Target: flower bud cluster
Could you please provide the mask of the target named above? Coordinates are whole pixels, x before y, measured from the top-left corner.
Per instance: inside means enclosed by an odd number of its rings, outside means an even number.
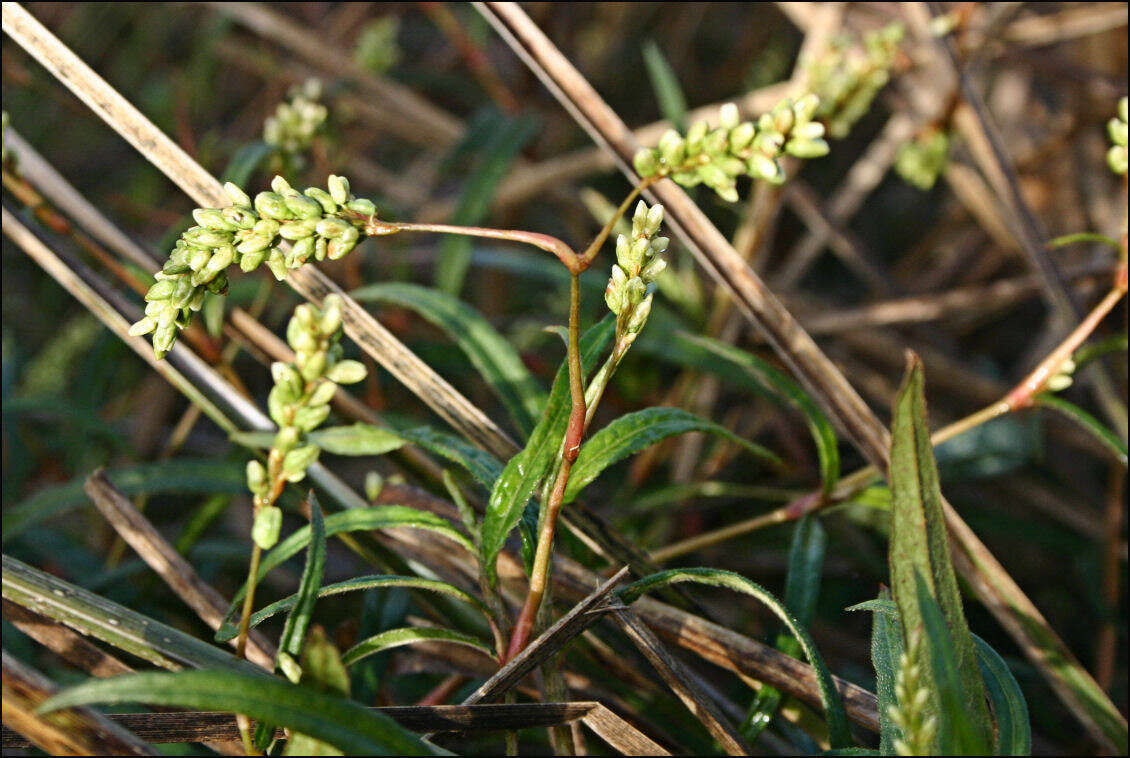
[[[304,478],[308,467],[318,459],[319,449],[307,436],[325,420],[330,412],[329,403],[339,385],[355,383],[364,379],[367,370],[359,361],[343,359],[340,338],[342,302],[340,295],[327,295],[321,312],[309,304],[298,305],[288,325],[286,339],[296,355],[293,362],[274,362],[271,367],[274,385],[268,397],[268,411],[279,428],[272,443],[266,466],[255,459],[247,464],[247,486],[255,497],[256,519],[253,537],[259,546],[268,549],[277,539],[281,513],[276,515],[274,501],[284,482],[298,482]]]
[[[899,147],[894,168],[905,181],[924,191],[931,189],[948,162],[950,139],[948,134],[942,130],[929,130]]]
[[[293,156],[309,150],[314,138],[324,126],[328,116],[328,109],[319,102],[323,85],[318,79],[312,78],[302,84],[291,88],[286,101],[278,105],[275,113],[267,118],[264,123],[263,136],[264,141],[276,147],[282,152]]]
[[[901,739],[896,740],[893,747],[898,755],[930,755],[937,732],[937,718],[929,713],[929,691],[921,685],[919,667],[908,652],[903,652],[900,657],[900,663],[895,685],[895,693],[897,704],[888,707],[887,715],[902,732]]]
[[[1107,127],[1109,136],[1113,144],[1107,154],[1108,166],[1117,174],[1126,176],[1128,165],[1128,97],[1122,97],[1118,104],[1118,116],[1109,120]]]
[[[232,182],[223,187],[234,204],[222,209],[198,208],[192,212],[197,224],[183,233],[146,296],[145,316],[130,328],[132,336],[151,333],[155,354],[159,360],[171,349],[180,331],[191,322],[193,313],[201,309],[206,293],[223,293],[228,286],[227,268],[235,263],[246,273],[265,263],[278,280],[310,260],[337,259],[348,253],[360,240],[360,229],[377,211],[372,201],[351,196],[346,178],[332,175],[328,178],[328,191],[313,187],[300,194],[279,175],[272,182],[272,191],[259,193],[253,200]],[[281,247],[284,240],[291,242],[288,252]]]
[[[808,88],[819,97],[820,101],[814,117],[826,123],[831,138],[840,139],[846,136],[854,124],[868,111],[875,96],[888,81],[904,31],[903,26],[897,22],[866,34],[861,49],[847,36],[838,37],[833,42],[829,51],[808,65]]]
[[[663,219],[663,206],[654,204],[649,210],[644,202],[639,201],[632,220],[631,236],[619,234],[616,244],[617,263],[612,266],[612,274],[605,291],[605,300],[611,311],[617,315],[617,337],[631,340],[641,330],[649,315],[652,302],[653,283],[666,267],[666,262],[660,255],[668,246],[669,238],[656,236]]]
[[[807,95],[794,102],[788,98],[755,121],[741,121],[736,104],[725,104],[720,111],[719,127],[713,129],[703,120],[692,125],[684,138],[672,129],[663,135],[655,149],[643,148],[634,156],[634,167],[641,177],[668,176],[683,186],[692,187],[701,183],[713,189],[721,198],[732,202],[737,200],[736,177],[744,175],[778,184],[786,179],[778,158],[787,153],[802,158],[821,157],[829,151],[823,138],[824,126],[813,119],[820,101],[815,95]]]

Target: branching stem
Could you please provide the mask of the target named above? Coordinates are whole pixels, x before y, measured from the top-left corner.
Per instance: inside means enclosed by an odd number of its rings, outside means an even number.
[[[1001,399],[940,429],[931,435],[932,444],[937,446],[997,417],[1031,406],[1036,395],[1045,389],[1047,382],[1086,340],[1102,320],[1127,293],[1124,266],[1110,291],[1069,335],[1023,380]],[[775,524],[797,520],[807,513],[848,501],[879,480],[881,475],[874,466],[866,466],[840,479],[830,497],[824,498],[819,491],[807,494],[774,511],[671,544],[652,552],[649,557],[656,563],[662,563],[681,556]]]

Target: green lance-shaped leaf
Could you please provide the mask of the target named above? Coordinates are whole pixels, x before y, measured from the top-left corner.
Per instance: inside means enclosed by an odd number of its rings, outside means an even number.
[[[770,609],[786,626],[799,643],[801,650],[814,669],[822,702],[827,717],[831,747],[836,748],[845,748],[851,745],[847,718],[841,696],[835,687],[832,676],[808,633],[791,612],[776,598],[764,588],[740,575],[729,571],[704,568],[685,568],[659,572],[643,578],[623,588],[619,593],[624,603],[630,603],[645,593],[675,583],[690,582],[727,588],[756,598]]]
[[[1126,443],[1115,433],[1106,427],[1091,414],[1080,407],[1054,394],[1048,393],[1041,393],[1035,397],[1035,405],[1054,410],[1065,416],[1093,436],[1111,452],[1123,467],[1127,466],[1128,460],[1128,452]]]
[[[895,683],[903,647],[901,629],[896,619],[891,619],[887,614],[879,612],[874,614],[871,647],[872,661],[876,676],[876,692],[878,699],[880,726],[880,750],[883,755],[895,755],[894,743],[902,737],[900,729],[890,718],[890,708],[897,707],[897,699],[895,693]],[[888,588],[883,588],[879,599],[895,607]]]
[[[280,725],[330,744],[349,754],[388,755],[428,755],[436,753],[428,744],[384,715],[342,697],[297,686],[280,679],[249,675],[235,671],[210,670],[200,671],[138,673],[87,682],[67,689],[45,701],[39,710],[45,712],[82,705],[131,703],[196,710],[213,710],[244,714],[252,718]]]
[[[973,635],[978,655],[978,661],[993,710],[996,723],[996,737],[994,754],[1001,756],[1025,756],[1031,754],[1031,727],[1026,700],[1015,678],[1000,655],[979,636]]]
[[[664,56],[661,49],[654,40],[649,40],[643,47],[643,56],[651,83],[663,117],[672,123],[675,129],[681,133],[685,131],[687,103],[676,73]]]
[[[960,669],[952,637],[940,605],[935,601],[921,572],[916,571],[917,599],[922,632],[918,649],[926,651],[924,685],[929,692],[939,724],[937,748],[944,755],[986,755],[989,748],[988,735],[992,732],[983,697],[980,704],[987,714],[983,715],[966,707],[970,700]],[[982,682],[978,668],[978,684]],[[911,633],[904,627],[904,633]]]
[[[308,435],[311,441],[329,452],[341,455],[378,455],[396,449],[406,443],[414,444],[460,465],[477,480],[488,488],[492,486],[502,468],[501,464],[491,455],[474,447],[456,436],[425,426],[402,429],[377,427],[359,422],[350,426],[318,430]],[[237,444],[254,449],[269,449],[274,442],[275,432],[237,432],[230,435],[230,439]],[[326,445],[320,444],[324,438]]]
[[[262,141],[255,141],[243,145],[234,153],[227,166],[222,177],[221,182],[230,182],[241,187],[248,186],[256,170],[264,164],[266,160],[276,153],[277,147]]]
[[[343,533],[399,527],[417,528],[435,532],[452,540],[473,553],[474,547],[470,540],[445,519],[428,512],[402,505],[382,505],[368,508],[355,508],[339,512],[326,517],[324,521],[326,538]],[[311,526],[307,525],[297,530],[264,555],[261,561],[258,574],[258,582],[262,580],[271,570],[295,555],[309,544],[311,537]],[[239,604],[246,591],[246,582],[237,592],[231,602],[225,624],[229,624],[239,614]]]
[[[279,645],[279,653],[289,655],[295,663],[300,657],[323,577],[326,555],[326,530],[321,507],[312,491],[307,495],[311,514],[310,521],[311,536],[307,553],[307,557],[295,602],[284,626]]]
[[[524,436],[528,436],[534,427],[545,400],[545,395],[508,341],[476,310],[444,292],[408,283],[384,282],[363,287],[352,292],[352,297],[361,302],[375,301],[395,304],[412,310],[440,328],[456,343],[501,401]]]
[[[637,347],[661,360],[711,373],[724,380],[767,396],[779,403],[790,405],[802,414],[816,445],[824,493],[830,493],[840,478],[840,459],[835,432],[826,416],[804,390],[781,371],[755,355],[717,340],[676,330],[668,333],[645,333]]]
[[[185,458],[120,468],[106,472],[111,481],[126,495],[161,492],[178,493],[216,493],[239,494],[246,492],[245,462]],[[13,507],[5,509],[2,519],[2,541],[6,543],[34,524],[44,519],[61,514],[90,502],[83,490],[86,474],[63,484],[46,487]]]
[[[814,616],[827,540],[825,531],[818,520],[809,513],[795,527],[789,553],[784,602],[787,609],[792,612],[802,626],[809,627]],[[782,702],[784,696],[777,688],[767,685],[760,690],[750,706],[741,728],[743,735],[751,744],[771,722]],[[798,643],[791,635],[778,634],[775,643],[777,649],[797,658],[801,651]]]
[[[480,121],[480,129],[474,131],[486,134],[486,143],[481,153],[480,162],[468,179],[451,220],[452,224],[467,226],[480,224],[486,216],[502,179],[519,152],[536,130],[536,122],[528,118],[512,120],[488,116]],[[457,295],[462,288],[471,256],[472,243],[468,236],[445,236],[438,249],[435,276],[437,287],[452,295]],[[469,139],[476,139],[472,130],[468,130]]]
[[[766,448],[739,437],[726,428],[678,408],[656,407],[627,414],[616,419],[597,432],[582,446],[569,478],[563,502],[571,502],[580,492],[609,466],[668,437],[689,432],[702,432],[711,433],[737,443],[755,456],[779,463],[779,458]]]
[[[483,519],[481,552],[482,564],[491,584],[497,581],[496,559],[509,534],[519,522],[526,504],[540,481],[552,465],[560,448],[568,422],[571,405],[567,364],[563,362],[558,371],[541,419],[530,436],[525,448],[510,459],[494,484]],[[583,369],[587,374],[607,345],[613,333],[615,321],[611,314],[587,331],[579,341]]]
[[[903,622],[904,644],[917,634],[923,638],[915,650],[928,689],[936,693],[940,685],[931,675],[937,639],[925,634],[917,574],[922,576],[922,585],[937,604],[944,619],[945,633],[952,646],[954,659],[953,673],[960,682],[964,699],[961,706],[984,740],[989,731],[989,718],[984,689],[951,560],[936,463],[934,458],[925,405],[923,369],[917,357],[912,357],[906,377],[894,404],[890,472],[889,478],[892,500],[892,519],[889,558],[893,594]]]
[[[478,598],[446,582],[418,577],[391,575],[366,575],[321,587],[316,594],[319,598],[383,587],[402,587],[436,592],[467,603],[481,612],[487,619],[491,618],[488,609]],[[267,619],[295,607],[298,600],[298,595],[291,595],[267,606],[252,614],[248,625],[253,628]],[[224,642],[236,637],[239,631],[230,615],[221,625],[215,635],[216,642]]]
[[[372,636],[360,642],[343,655],[343,662],[347,667],[369,656],[391,648],[422,642],[440,641],[472,647],[481,651],[492,657],[494,653],[488,644],[470,635],[444,628],[422,627],[405,627],[385,631]]]
[[[405,444],[405,440],[393,430],[359,422],[351,425],[334,427],[309,433],[309,440],[325,451],[333,454],[347,456],[382,455],[400,448]]]

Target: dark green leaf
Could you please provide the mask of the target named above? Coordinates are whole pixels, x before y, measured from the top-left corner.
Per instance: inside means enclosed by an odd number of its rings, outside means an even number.
[[[1072,358],[1076,366],[1075,372],[1077,373],[1087,364],[1096,359],[1113,352],[1126,352],[1128,348],[1128,337],[1126,332],[1114,335],[1085,345],[1076,350]]]
[[[954,666],[945,674],[956,677],[963,695],[962,713],[983,737],[989,733],[990,722],[985,693],[951,560],[941,494],[926,413],[923,370],[916,356],[909,365],[907,375],[894,404],[890,472],[892,519],[889,559],[893,596],[898,606],[903,625],[904,641],[919,637],[922,641],[915,651],[927,688],[937,693],[943,683],[932,680],[931,671],[939,642],[924,632],[918,576],[944,619],[943,629],[954,657]]]
[[[798,642],[802,651],[814,670],[827,718],[831,744],[835,748],[849,747],[851,743],[846,713],[839,692],[835,688],[831,674],[807,632],[785,606],[764,588],[740,575],[729,571],[703,568],[689,568],[664,571],[643,578],[625,587],[618,593],[625,603],[630,603],[648,591],[675,583],[692,582],[713,586],[724,587],[756,598],[768,607],[786,626]]]
[[[127,495],[162,492],[177,493],[218,493],[239,494],[246,491],[245,464],[213,459],[181,458],[173,460],[144,464],[107,471],[107,475],[117,488]],[[49,517],[58,515],[90,502],[83,490],[86,474],[65,484],[49,486],[11,508],[6,508],[2,518],[2,541],[7,542],[35,523]]]
[[[543,393],[507,340],[495,330],[479,312],[444,292],[408,283],[384,282],[363,287],[350,293],[358,301],[390,302],[413,310],[443,330],[458,345],[505,406],[524,436],[528,436],[535,424],[545,400]]]
[[[789,405],[801,413],[816,444],[824,492],[829,493],[838,481],[840,473],[840,458],[834,430],[825,415],[801,387],[780,371],[765,361],[750,353],[717,340],[676,330],[668,333],[657,333],[644,332],[645,337],[637,342],[638,347],[659,359],[683,366],[691,367],[714,374],[726,381],[768,396],[777,402]]]
[[[256,170],[270,157],[276,152],[276,148],[268,143],[260,141],[255,141],[241,146],[232,157],[223,174],[221,181],[229,181],[240,187],[247,187]]]
[[[982,717],[978,710],[970,710],[968,706],[971,700],[963,680],[951,634],[940,606],[934,599],[922,573],[916,570],[918,611],[921,627],[918,649],[926,653],[925,658],[916,656],[923,664],[923,685],[930,693],[934,713],[938,719],[938,748],[941,755],[987,755],[989,747],[988,735],[992,732],[988,715]],[[904,633],[912,635],[917,632],[904,628]],[[978,670],[978,685],[982,681]]]
[[[321,508],[314,493],[310,491],[307,500],[311,512],[310,522],[311,536],[307,553],[307,557],[299,587],[291,612],[288,616],[279,643],[279,652],[288,654],[296,660],[300,658],[316,600],[319,595],[324,569],[326,556],[326,530]]]
[[[708,432],[737,443],[756,456],[779,462],[777,456],[763,447],[739,437],[726,428],[678,408],[654,407],[621,416],[596,433],[583,445],[575,462],[566,488],[564,502],[570,502],[607,467],[668,437],[689,432]]]
[[[320,598],[380,587],[406,587],[436,592],[470,604],[489,618],[489,612],[479,599],[446,582],[418,577],[390,575],[366,575],[321,587],[316,596]],[[297,595],[291,595],[267,606],[252,614],[248,625],[253,628],[267,619],[294,607],[297,600]],[[235,638],[239,630],[235,625],[236,615],[230,614],[214,635],[217,642],[224,642]]]
[[[1000,655],[980,637],[974,634],[974,641],[977,648],[979,665],[993,708],[997,729],[994,755],[1025,756],[1031,754],[1031,728],[1026,700],[1015,678]]]
[[[402,505],[383,505],[366,508],[355,508],[332,514],[324,519],[326,537],[342,533],[398,527],[416,528],[436,532],[456,542],[473,553],[474,545],[447,520],[428,512]],[[308,545],[311,538],[311,527],[307,525],[297,530],[269,551],[262,557],[258,574],[259,582],[271,570],[295,555]],[[239,609],[239,603],[246,591],[246,582],[232,599],[228,615],[229,620]]]
[[[1048,393],[1041,393],[1035,397],[1035,405],[1049,408],[1062,414],[1077,424],[1092,435],[1108,449],[1123,466],[1127,466],[1128,458],[1127,445],[1112,431],[1108,429],[1092,415],[1078,406],[1054,394]]]
[[[814,615],[827,539],[825,531],[816,518],[809,514],[796,524],[790,547],[784,601],[785,607],[792,612],[802,626],[808,627]],[[783,700],[783,694],[777,688],[767,685],[759,691],[748,711],[742,727],[743,736],[752,743],[771,722]],[[802,651],[793,636],[778,634],[775,644],[777,649],[795,657]]]
[[[234,669],[265,677],[266,673],[253,664],[205,642],[88,591],[31,567],[7,555],[3,555],[2,585],[4,599],[52,619],[79,632],[160,667],[175,670],[185,667]]]
[[[563,439],[570,411],[570,402],[567,366],[564,362],[558,371],[541,419],[531,435],[524,449],[511,458],[494,484],[482,525],[482,564],[490,582],[496,582],[496,559],[509,534],[517,524],[530,497],[555,460]],[[581,338],[580,347],[583,369],[587,374],[611,339],[615,322],[610,315],[593,327]]]
[[[536,123],[528,117],[507,122],[490,133],[479,163],[468,179],[451,220],[452,225],[470,226],[481,223],[486,216],[499,184],[515,158],[535,131]],[[471,253],[471,240],[464,236],[447,236],[441,242],[438,250],[435,279],[439,289],[452,295],[458,295],[462,288]]]
[[[99,680],[92,680],[68,689],[48,699],[39,709],[44,712],[82,705],[132,703],[197,710],[215,710],[241,714],[285,727],[328,743],[350,754],[389,755],[433,755],[428,745],[384,715],[341,697],[296,686],[280,679],[249,675],[233,671],[210,670],[169,673],[159,672],[139,673]]]
[[[676,73],[665,58],[660,47],[654,40],[648,40],[643,47],[643,56],[651,83],[663,117],[670,122],[680,132],[685,131],[687,104]]]
[[[406,627],[385,631],[364,640],[346,652],[343,657],[343,663],[348,666],[376,653],[392,648],[421,642],[440,641],[472,647],[482,651],[493,658],[494,653],[489,645],[470,635],[448,629],[428,627]]]

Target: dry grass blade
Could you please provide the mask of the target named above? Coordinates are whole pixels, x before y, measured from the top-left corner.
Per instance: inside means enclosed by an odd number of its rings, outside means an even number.
[[[414,731],[473,731],[530,728],[566,723],[585,717],[597,706],[594,702],[465,706],[459,705],[386,707],[372,709],[388,716],[403,726]],[[190,711],[168,713],[111,714],[108,719],[148,741],[167,743],[186,743],[210,740],[239,740],[239,733],[231,715],[225,712]],[[2,743],[5,749],[27,747],[27,742],[11,731],[5,730]],[[277,734],[283,737],[281,728]]]
[[[471,705],[500,696],[547,658],[560,650],[568,642],[597,620],[604,611],[611,593],[627,574],[627,568],[622,568],[610,579],[604,582],[528,645],[525,649],[506,664],[463,701],[463,705]]]
[[[134,669],[86,640],[68,627],[5,599],[3,603],[3,617],[19,630],[72,664],[95,677],[104,678],[131,673]],[[227,755],[245,755],[237,736],[231,740],[204,741],[207,746],[217,753]],[[6,729],[3,744],[4,748],[24,746],[18,742],[22,738]],[[137,734],[143,739],[149,739],[146,734]],[[235,726],[229,715],[227,720]]]
[[[683,703],[707,729],[729,755],[749,755],[749,749],[744,740],[709,696],[699,688],[694,678],[684,665],[668,651],[636,614],[617,601],[613,605],[615,617],[621,629],[643,654],[671,689]]]
[[[152,525],[108,479],[100,468],[87,479],[84,488],[102,515],[125,541],[212,630],[218,629],[229,605],[217,591],[201,579],[192,567],[160,534]],[[248,639],[247,658],[269,670],[273,669],[275,654],[273,647],[260,633],[252,631]]]
[[[29,637],[80,669],[94,676],[102,678],[130,673],[133,669],[115,657],[97,647],[67,627],[4,598],[3,603],[3,618]]]
[[[727,289],[785,363],[870,462],[885,472],[889,456],[889,433],[844,377],[681,188],[666,180],[649,190],[665,207],[667,221],[716,280]],[[1035,664],[1090,733],[1105,744],[1125,743],[1126,721],[1007,572],[948,503],[943,504],[952,545],[967,558],[956,563],[979,597]],[[593,88],[517,4],[480,2],[476,7],[596,142],[614,155],[623,173],[632,181],[639,181],[630,163],[637,146],[629,130]]]
[[[41,674],[11,657],[5,650],[2,655],[3,721],[5,728],[5,750],[8,728],[24,736],[29,743],[52,755],[160,755],[125,729],[104,716],[88,708],[69,709],[42,716],[36,713],[36,708],[57,690],[55,685]]]

